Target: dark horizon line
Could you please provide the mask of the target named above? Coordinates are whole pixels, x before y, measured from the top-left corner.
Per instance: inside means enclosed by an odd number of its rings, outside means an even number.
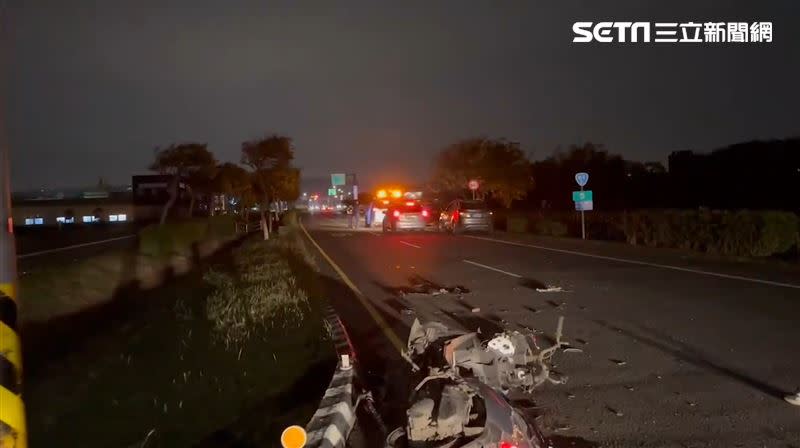
[[[800,140],[800,133],[783,137],[777,137],[758,139],[751,139],[729,144],[706,150],[688,149],[673,150],[668,153],[664,161],[667,162],[670,155],[681,152],[689,151],[699,155],[706,155],[717,151],[736,146],[758,143],[764,143],[784,141]],[[97,184],[83,184],[81,185],[75,185],[52,187],[54,186],[42,186],[35,188],[29,188],[16,190],[12,188],[12,194],[21,194],[37,192],[43,190],[55,191],[76,190],[90,191]],[[531,160],[532,162],[541,161],[554,156],[558,150],[567,151],[574,146],[581,146],[587,144],[591,144],[599,146],[606,146],[602,143],[589,140],[582,143],[571,143],[567,145],[559,145],[555,147],[549,155],[540,159]],[[315,175],[311,177],[303,178],[302,173],[303,167],[298,167],[301,171],[301,188],[303,183],[309,183],[320,182],[329,180],[328,175]],[[655,160],[640,160],[628,159],[620,153],[615,153],[608,149],[604,148],[609,154],[622,156],[625,161],[644,163],[653,162],[661,163],[661,161]],[[150,170],[144,169],[135,174],[133,173],[129,176],[144,175],[152,175],[159,174]],[[129,187],[131,183],[112,183],[107,184],[110,187]],[[501,140],[514,141],[509,139],[501,137],[496,137],[495,140]],[[467,137],[457,141],[463,141],[475,137]],[[420,180],[414,183],[424,184],[425,180]],[[230,161],[219,160],[218,163],[226,163]],[[243,165],[239,162],[233,161],[236,165]],[[13,182],[13,172],[12,174],[12,184]],[[664,167],[668,169],[668,165]]]

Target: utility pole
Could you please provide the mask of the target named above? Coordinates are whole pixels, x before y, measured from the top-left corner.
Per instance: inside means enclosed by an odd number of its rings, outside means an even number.
[[[5,74],[2,68],[8,66],[5,62],[7,55],[7,5],[3,0],[0,4],[0,367],[0,434],[0,447],[27,448],[27,435],[24,406],[22,396],[22,358],[21,347],[18,331],[18,294],[16,272],[16,255],[11,208],[9,150],[5,132]]]
[[[0,446],[7,447],[23,448],[27,446],[24,406],[21,395],[22,378],[21,349],[17,325],[18,298],[16,276],[16,255],[13,230],[13,222],[11,214],[9,169],[8,160],[8,148],[5,142],[4,132],[0,130],[0,222],[2,226],[0,233],[0,363],[3,367],[0,371]],[[0,112],[0,129],[4,127],[4,113]]]

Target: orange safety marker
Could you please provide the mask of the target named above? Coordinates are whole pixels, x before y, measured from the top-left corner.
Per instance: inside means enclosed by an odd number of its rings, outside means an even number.
[[[294,425],[286,428],[281,435],[281,444],[283,448],[303,448],[307,442],[307,434],[304,428],[296,425]]]

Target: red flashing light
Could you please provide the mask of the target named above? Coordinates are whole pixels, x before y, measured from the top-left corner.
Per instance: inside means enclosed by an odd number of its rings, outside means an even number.
[[[428,217],[429,215],[428,210],[423,210],[422,212],[422,216],[424,217]]]
[[[504,441],[500,443],[499,448],[517,448],[517,445],[513,443]]]
[[[395,210],[393,213],[393,215],[395,218],[399,218],[400,216],[400,212],[399,210]]]

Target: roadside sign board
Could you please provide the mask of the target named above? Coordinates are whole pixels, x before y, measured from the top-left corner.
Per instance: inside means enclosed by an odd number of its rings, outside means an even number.
[[[330,197],[336,196],[336,192],[337,192],[336,188],[329,188],[328,191],[328,196],[332,196]]]
[[[575,202],[575,207],[576,211],[589,211],[593,210],[593,201],[589,200],[587,201],[579,201]]]
[[[574,202],[591,201],[593,200],[593,195],[591,190],[586,190],[584,191],[573,191],[572,194],[572,199]]]
[[[335,187],[338,186],[345,185],[345,182],[346,178],[344,173],[333,173],[335,174],[331,174],[331,185]]]
[[[585,172],[580,172],[575,174],[575,179],[578,185],[581,187],[585,186],[588,182],[589,178],[589,174]]]
[[[474,191],[478,190],[479,186],[479,182],[478,181],[473,179],[468,182],[468,186],[470,190]]]

